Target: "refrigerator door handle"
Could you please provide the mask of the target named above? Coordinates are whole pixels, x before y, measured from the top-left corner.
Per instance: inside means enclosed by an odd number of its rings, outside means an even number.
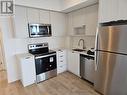
[[[97,52],[98,48],[98,38],[99,32],[99,28],[97,28],[97,30],[95,42],[95,72],[97,70],[98,64],[98,56],[99,58],[98,54],[98,50]]]
[[[99,59],[98,61],[99,56],[99,52],[97,50],[95,53],[96,56],[95,61],[95,71],[97,71],[99,63]]]
[[[97,51],[95,51],[95,71],[97,71]]]
[[[95,41],[95,50],[98,50],[98,45],[99,45],[98,41],[99,33],[99,28],[97,28],[96,36]]]

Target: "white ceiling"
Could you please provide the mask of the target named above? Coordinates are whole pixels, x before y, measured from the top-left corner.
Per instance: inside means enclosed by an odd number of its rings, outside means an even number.
[[[31,7],[45,9],[50,10],[61,11],[62,7],[62,2],[61,4],[62,0],[15,0],[15,4],[18,5],[26,6]]]
[[[39,8],[44,9],[58,11],[65,12],[66,13],[80,8],[85,7],[92,4],[97,3],[98,0],[15,0],[15,4],[18,5],[26,6],[31,7]]]
[[[98,2],[98,0],[63,0],[63,7],[62,12],[66,12],[67,13],[71,11],[76,10],[81,8],[86,7],[90,5],[94,4]]]

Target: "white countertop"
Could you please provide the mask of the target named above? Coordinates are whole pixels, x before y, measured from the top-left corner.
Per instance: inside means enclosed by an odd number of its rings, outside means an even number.
[[[76,53],[86,55],[93,57],[95,57],[95,55],[91,55],[87,54],[87,51],[81,52],[76,51],[72,50],[69,51],[73,51],[71,52]]]
[[[35,56],[29,53],[23,53],[21,54],[16,54],[16,57],[21,59],[24,58],[29,57],[33,57]]]

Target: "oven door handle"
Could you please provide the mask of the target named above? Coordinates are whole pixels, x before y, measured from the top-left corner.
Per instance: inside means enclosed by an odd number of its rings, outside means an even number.
[[[54,54],[50,54],[42,56],[35,57],[35,59],[38,59],[47,57],[52,56],[57,54],[55,52]]]

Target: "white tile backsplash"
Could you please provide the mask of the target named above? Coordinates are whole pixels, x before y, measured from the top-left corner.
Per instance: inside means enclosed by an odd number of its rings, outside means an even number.
[[[16,54],[20,53],[24,53],[28,52],[28,44],[44,43],[46,42],[49,44],[49,48],[52,49],[61,48],[65,47],[65,38],[63,37],[45,37],[43,38],[34,38],[20,39],[15,39],[15,45],[16,47],[15,48]]]
[[[84,36],[80,37],[78,37],[74,36],[76,37],[71,37],[71,45],[70,43],[72,49],[73,48],[82,48],[83,47],[82,42],[80,45],[82,46],[78,46],[78,43],[80,39],[84,39],[85,43],[85,45],[87,49],[94,48],[95,44],[95,36],[86,36],[82,37]]]

